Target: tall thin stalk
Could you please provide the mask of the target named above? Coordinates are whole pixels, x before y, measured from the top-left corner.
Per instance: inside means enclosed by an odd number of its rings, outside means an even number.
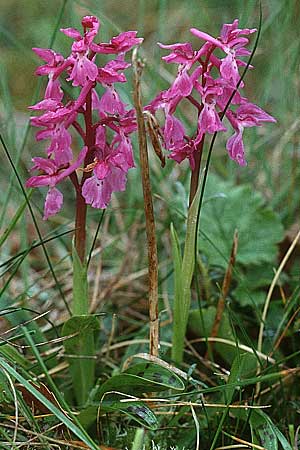
[[[137,51],[134,49],[133,56],[134,78],[134,102],[136,110],[138,129],[138,135],[142,180],[144,203],[144,207],[146,223],[146,229],[148,252],[149,295],[149,308],[150,330],[150,354],[158,357],[159,349],[159,330],[158,307],[158,261],[155,228],[155,224],[149,170],[148,152],[147,145],[146,132],[142,106],[140,82],[143,68],[143,63],[137,57]]]
[[[87,205],[85,200],[81,192],[81,188],[77,189],[76,190],[76,207],[75,230],[75,246],[78,255],[82,263],[86,262],[85,261],[86,249],[86,225]],[[86,156],[85,167],[91,162],[90,160],[91,151],[95,143],[95,132],[93,128],[92,117],[92,96],[91,89],[87,95],[86,102],[86,109],[84,113],[85,126],[86,130],[84,138],[85,144],[88,148],[87,157]],[[91,172],[84,172],[82,177],[81,184],[82,188],[84,182],[91,174]]]

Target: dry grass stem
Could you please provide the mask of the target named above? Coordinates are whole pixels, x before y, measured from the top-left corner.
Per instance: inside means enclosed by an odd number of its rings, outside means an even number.
[[[143,191],[147,238],[149,267],[148,271],[149,277],[149,308],[150,330],[150,354],[156,356],[159,354],[159,330],[158,307],[158,262],[155,229],[155,224],[149,172],[149,168],[147,144],[146,132],[141,97],[141,88],[140,84],[143,65],[137,56],[136,48],[133,53],[134,85],[134,102],[136,110],[138,126],[138,135]]]
[[[211,341],[222,343],[228,345],[235,347],[237,346],[236,342],[224,338],[214,337],[209,337],[207,338],[197,338],[190,341],[191,344],[199,342],[206,342],[206,340]],[[275,359],[270,357],[270,356],[263,353],[259,351],[254,352],[262,359],[271,363],[274,364],[276,363]],[[239,343],[238,347],[242,350],[243,350],[250,353],[254,353],[253,349],[250,347]]]
[[[244,444],[250,447],[260,450],[267,450],[266,448],[256,444],[252,443],[249,442],[237,437],[228,434],[229,437],[233,440],[242,444]]]

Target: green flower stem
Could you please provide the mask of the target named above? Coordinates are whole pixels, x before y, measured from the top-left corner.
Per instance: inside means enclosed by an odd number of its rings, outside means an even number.
[[[89,310],[88,293],[87,268],[87,264],[82,262],[74,244],[73,246],[72,252],[73,266],[73,311],[72,309],[73,316],[84,315],[88,314]]]
[[[177,235],[175,233],[174,229],[171,229],[172,235],[175,283],[174,308],[173,336],[172,349],[172,358],[176,363],[180,364],[183,358],[184,342],[185,334],[188,320],[191,298],[191,284],[193,276],[195,263],[195,248],[197,224],[197,218],[200,196],[200,185],[189,209],[187,221],[187,229],[183,257],[181,262],[181,257]]]
[[[195,153],[195,167],[191,174],[190,188],[189,201],[190,207],[192,203],[198,188],[199,180],[200,169],[202,156],[204,143],[204,139],[205,135],[203,137],[199,144],[196,152]]]
[[[75,234],[72,249],[73,271],[73,294],[72,317],[64,324],[62,332],[63,336],[73,336],[65,342],[65,354],[74,355],[69,357],[70,374],[72,379],[74,392],[75,397],[78,405],[82,406],[86,403],[91,389],[93,388],[95,380],[95,341],[94,334],[99,330],[99,323],[96,317],[89,315],[88,283],[87,276],[86,243],[86,230],[87,206],[84,198],[82,194],[82,187],[86,179],[91,176],[91,172],[84,171],[80,182],[76,174],[70,177],[76,191],[76,201]],[[84,113],[85,127],[85,134],[81,133],[81,129],[75,127],[84,140],[84,145],[88,147],[88,151],[84,163],[85,167],[91,163],[92,159],[92,149],[95,144],[95,132],[93,128],[92,115],[92,100],[91,91],[87,94],[86,103],[86,109]]]

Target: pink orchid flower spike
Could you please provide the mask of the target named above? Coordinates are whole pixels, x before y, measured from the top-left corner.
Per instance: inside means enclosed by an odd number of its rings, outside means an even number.
[[[216,38],[207,33],[191,27],[191,33],[203,42],[201,47],[194,50],[191,44],[187,42],[168,45],[158,44],[161,48],[172,51],[167,55],[161,58],[167,63],[174,63],[178,65],[177,75],[169,88],[159,93],[144,109],[154,114],[159,110],[163,111],[165,119],[161,127],[161,134],[164,138],[164,146],[170,152],[169,157],[180,163],[186,159],[190,162],[190,166],[194,171],[197,152],[201,152],[205,136],[226,131],[228,127],[221,120],[224,109],[230,98],[232,103],[226,113],[229,124],[234,129],[234,134],[228,139],[226,147],[230,157],[243,167],[246,163],[243,140],[243,129],[249,127],[260,126],[265,122],[275,122],[274,118],[252,103],[242,95],[240,90],[244,87],[244,83],[240,83],[238,91],[236,87],[240,79],[239,68],[248,64],[243,58],[248,57],[251,53],[247,47],[249,40],[248,36],[254,33],[257,29],[239,28],[239,23],[236,18],[231,24],[224,24],[221,30],[220,36]],[[187,136],[182,123],[176,116],[177,111],[183,100],[188,101],[194,106],[196,118],[193,135]]]
[[[131,135],[137,128],[135,112],[124,103],[118,92],[118,83],[127,83],[125,71],[131,64],[125,61],[125,54],[142,41],[135,31],[122,32],[107,43],[95,42],[101,23],[96,16],[84,16],[81,22],[83,33],[75,28],[62,28],[62,33],[73,40],[70,55],[65,58],[51,49],[34,48],[34,53],[46,62],[35,71],[38,76],[48,75],[48,82],[43,99],[29,108],[38,114],[31,118],[31,125],[40,128],[36,135],[36,141],[48,141],[46,148],[46,158],[33,158],[34,165],[32,170],[39,170],[39,174],[29,178],[26,184],[27,187],[49,186],[44,208],[44,219],[51,217],[63,207],[63,193],[57,188],[58,184],[69,177],[76,191],[76,202],[82,204],[102,209],[107,207],[114,192],[125,191],[128,170],[134,167],[134,162]],[[62,88],[61,78],[79,88],[74,99],[70,99],[70,94],[65,94]],[[77,133],[84,145],[75,161],[74,156],[78,151],[73,151],[72,146],[78,147],[78,140],[74,139],[73,132]]]

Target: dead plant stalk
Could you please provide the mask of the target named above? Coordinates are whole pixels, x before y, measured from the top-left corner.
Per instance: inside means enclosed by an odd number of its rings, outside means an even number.
[[[141,76],[144,65],[137,56],[137,51],[135,50],[132,57],[134,72],[134,102],[137,116],[138,134],[139,149],[143,191],[145,219],[146,219],[146,229],[148,253],[149,294],[149,309],[150,331],[150,354],[158,357],[159,347],[159,332],[158,309],[158,262],[155,229],[155,224],[151,189],[146,132],[141,97]]]

